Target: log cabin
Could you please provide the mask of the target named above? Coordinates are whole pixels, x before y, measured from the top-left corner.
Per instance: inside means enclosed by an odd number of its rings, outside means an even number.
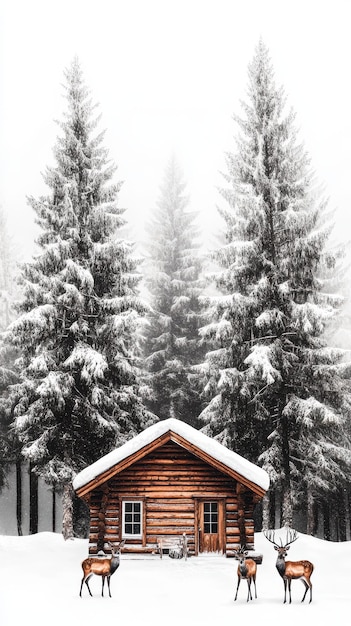
[[[191,426],[173,418],[156,423],[80,472],[74,479],[73,486],[78,496],[86,501],[90,511],[89,554],[96,554],[108,544],[125,540],[124,551],[137,552],[156,552],[161,538],[167,540],[186,537],[189,555],[197,555],[204,552],[217,552],[231,556],[233,550],[243,544],[250,550],[254,551],[254,528],[253,513],[255,505],[263,497],[269,486],[269,478],[265,471]]]

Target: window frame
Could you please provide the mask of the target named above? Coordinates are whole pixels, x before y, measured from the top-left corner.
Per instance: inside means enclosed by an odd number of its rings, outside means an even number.
[[[203,509],[203,514],[204,534],[219,534],[219,505],[218,501],[207,500],[203,502],[204,511]],[[205,508],[207,504],[209,506],[209,510],[207,512]],[[210,528],[210,530],[206,530],[206,526]],[[213,530],[215,526],[216,530]]]
[[[122,501],[122,539],[143,539],[143,500],[132,499],[128,498],[128,499]],[[131,512],[126,511],[126,504],[140,504],[140,513],[139,511],[140,519],[140,533],[127,533],[125,530],[126,522],[125,518],[126,514]],[[131,521],[132,525],[135,524],[134,520]],[[133,509],[132,513],[133,517],[135,513]]]

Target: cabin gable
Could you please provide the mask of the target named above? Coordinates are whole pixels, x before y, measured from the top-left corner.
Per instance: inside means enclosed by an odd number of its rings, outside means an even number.
[[[210,465],[234,479],[234,480],[239,481],[257,494],[258,496],[263,497],[265,490],[245,477],[212,456],[202,449],[186,440],[184,437],[170,430],[147,445],[138,450],[107,470],[103,472],[83,486],[77,489],[77,495],[82,498],[93,489],[95,489],[140,460],[168,442],[173,441],[195,456],[203,460]]]

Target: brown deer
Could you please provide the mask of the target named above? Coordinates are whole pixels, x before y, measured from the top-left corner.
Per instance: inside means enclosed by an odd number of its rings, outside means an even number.
[[[275,540],[275,530],[269,530],[262,532],[267,540],[274,544],[274,547],[278,552],[276,567],[284,582],[284,603],[286,603],[286,592],[287,586],[289,591],[289,603],[291,603],[291,583],[292,579],[300,579],[305,586],[305,591],[301,602],[304,601],[308,588],[310,591],[310,603],[312,600],[312,585],[310,578],[314,570],[314,566],[309,560],[291,561],[285,561],[285,558],[290,547],[290,544],[297,540],[298,536],[296,531],[291,529],[287,529],[285,544],[284,547],[280,538],[280,546]]]
[[[251,599],[252,601],[251,586],[251,582],[253,581],[255,589],[255,597],[257,600],[256,583],[256,579],[257,565],[255,561],[251,558],[247,558],[248,552],[245,547],[246,546],[241,546],[238,550],[234,550],[234,556],[239,562],[237,570],[238,580],[235,598],[234,597],[234,601],[236,601],[241,580],[243,579],[247,580],[248,588],[247,603]]]
[[[118,544],[116,548],[110,543],[107,544],[111,547],[111,557],[104,558],[103,556],[91,557],[86,558],[82,563],[83,575],[80,590],[80,597],[82,597],[82,593],[83,583],[86,583],[90,596],[92,595],[89,585],[89,580],[92,576],[94,574],[102,577],[102,591],[101,595],[104,596],[104,590],[105,578],[107,580],[109,595],[111,598],[110,583],[110,579],[112,575],[118,568],[120,564],[120,553],[125,541],[123,541]]]

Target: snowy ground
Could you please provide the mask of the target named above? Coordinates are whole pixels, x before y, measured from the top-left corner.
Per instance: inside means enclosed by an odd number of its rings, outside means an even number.
[[[340,619],[347,621],[351,606],[351,543],[331,543],[302,535],[291,548],[289,556],[291,560],[308,559],[314,563],[312,604],[301,603],[304,587],[300,581],[292,581],[292,604],[283,605],[283,583],[275,568],[275,551],[260,533],[256,534],[255,548],[264,554],[263,564],[258,566],[257,583],[258,599],[246,603],[247,586],[245,580],[241,584],[237,601],[233,602],[237,580],[236,574],[237,562],[219,555],[194,557],[187,560],[173,560],[166,556],[161,560],[157,555],[144,556],[122,555],[120,567],[111,579],[112,598],[101,598],[101,579],[94,576],[90,583],[94,598],[89,597],[86,587],[80,599],[81,562],[87,555],[87,540],[64,541],[61,535],[48,533],[22,537],[0,536],[0,626],[16,626],[21,623],[30,626],[71,626],[79,624],[124,624],[153,626],[178,624],[190,626],[236,625],[246,619],[255,624],[269,625],[280,622],[287,626],[299,623],[322,624]]]

